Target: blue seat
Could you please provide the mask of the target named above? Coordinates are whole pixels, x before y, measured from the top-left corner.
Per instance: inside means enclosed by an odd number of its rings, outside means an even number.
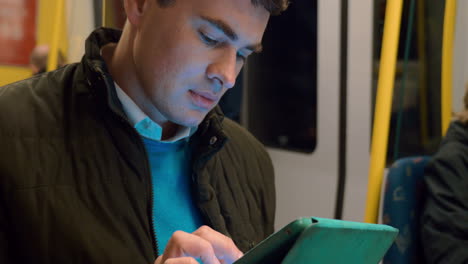
[[[419,241],[419,216],[422,204],[422,198],[424,194],[424,187],[423,182],[424,168],[431,157],[424,156],[419,157],[411,157],[398,160],[393,164],[389,170],[384,187],[384,192],[382,218],[383,223],[394,227],[400,230],[398,237],[383,259],[383,264],[404,264],[409,263],[413,264],[420,263],[424,263],[421,245]]]

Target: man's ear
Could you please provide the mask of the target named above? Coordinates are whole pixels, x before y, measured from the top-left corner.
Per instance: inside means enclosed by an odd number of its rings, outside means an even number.
[[[124,6],[127,17],[127,18],[132,25],[136,26],[140,24],[141,22],[144,11],[148,4],[147,2],[150,1],[156,1],[154,0],[124,0]]]

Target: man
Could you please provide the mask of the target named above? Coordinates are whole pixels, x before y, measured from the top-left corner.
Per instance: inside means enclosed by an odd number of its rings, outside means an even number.
[[[268,155],[260,143],[241,127],[223,117],[216,105],[227,89],[231,88],[247,56],[261,48],[260,44],[270,13],[280,13],[288,4],[283,0],[124,0],[127,18],[123,32],[100,28],[87,39],[86,53],[81,62],[0,88],[0,226],[0,263],[153,263],[179,264],[186,263],[231,263],[273,231],[275,204],[273,169]]]
[[[30,68],[33,75],[36,75],[47,71],[47,63],[49,51],[50,49],[48,45],[39,45],[35,47],[34,48],[32,52],[31,51],[29,68]],[[59,50],[58,59],[58,66],[61,67],[65,64],[65,59],[62,53]]]

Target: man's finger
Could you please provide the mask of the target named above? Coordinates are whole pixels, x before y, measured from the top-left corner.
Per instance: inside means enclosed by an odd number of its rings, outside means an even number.
[[[216,256],[219,260],[224,260],[224,262],[228,264],[232,263],[238,259],[243,256],[243,253],[239,250],[235,244],[232,239],[218,232],[207,226],[203,226],[192,233],[206,240],[213,246],[214,252]]]
[[[215,254],[213,247],[210,242],[206,240],[199,236],[180,231],[176,231],[172,236],[169,241],[160,262],[162,264],[166,264],[168,259],[186,257],[200,258],[204,264],[220,264]]]
[[[194,258],[190,257],[182,257],[178,258],[173,258],[169,259],[165,262],[162,264],[199,264]]]

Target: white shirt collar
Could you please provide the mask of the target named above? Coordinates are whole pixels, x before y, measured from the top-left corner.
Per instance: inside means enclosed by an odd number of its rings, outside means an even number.
[[[118,85],[118,84],[114,82],[116,89],[117,96],[122,104],[124,112],[125,112],[131,123],[141,136],[149,139],[158,141],[163,142],[173,142],[190,137],[196,130],[197,126],[192,128],[183,126],[179,126],[179,128],[174,136],[170,138],[165,140],[161,140],[162,136],[162,127],[158,124],[150,119],[136,104]]]

